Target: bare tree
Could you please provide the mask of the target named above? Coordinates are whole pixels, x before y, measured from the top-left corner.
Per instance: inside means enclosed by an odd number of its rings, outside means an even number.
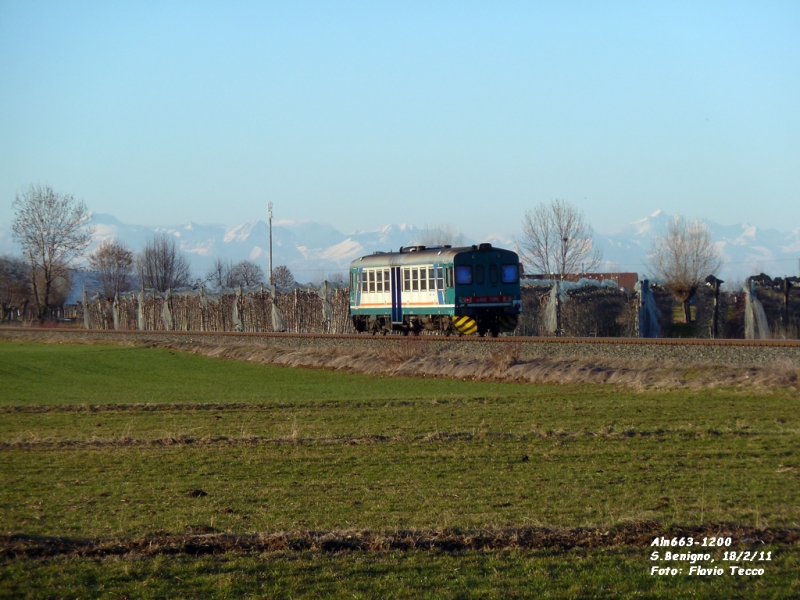
[[[591,272],[598,268],[602,259],[602,252],[593,245],[593,231],[590,225],[585,222],[583,214],[565,200],[556,199],[548,204],[540,204],[530,211],[526,212],[523,222],[523,237],[518,242],[519,251],[529,271],[546,275],[563,275]]]
[[[234,281],[232,275],[233,267],[231,262],[220,258],[216,258],[211,268],[207,271],[205,279],[212,287],[221,288],[229,288],[234,287]]]
[[[5,255],[0,257],[0,304],[2,308],[2,316],[0,322],[11,321],[13,313],[18,309],[24,309],[30,299],[31,285],[30,267],[24,259]]]
[[[712,241],[710,231],[700,220],[686,220],[677,216],[668,224],[666,233],[655,241],[649,257],[653,275],[664,280],[667,287],[682,304],[685,322],[691,322],[690,301],[706,277],[719,272],[722,262],[718,252]]]
[[[74,271],[70,269],[63,269],[61,274],[53,280],[51,286],[49,304],[51,311],[51,316],[55,316],[52,310],[62,307],[66,302],[73,287],[73,275]],[[42,271],[36,273],[36,282],[38,289],[44,289],[44,275]]]
[[[30,266],[31,285],[39,321],[44,322],[51,307],[51,295],[56,280],[69,281],[74,261],[81,256],[91,240],[94,230],[89,224],[90,216],[84,203],[67,194],[58,194],[48,185],[33,185],[17,196],[13,204],[16,214],[12,227],[14,240],[22,245],[25,257]]]
[[[327,277],[327,281],[334,283],[344,283],[348,280],[346,276],[343,272],[339,271],[337,272],[333,272],[329,273]]]
[[[347,276],[340,271],[325,272],[324,270],[315,270],[309,281],[312,284],[316,286],[321,286],[324,282],[333,283],[345,283],[347,280]]]
[[[265,276],[261,267],[252,261],[244,260],[235,265],[232,269],[232,277],[236,285],[249,286],[259,285],[264,283]]]
[[[163,292],[170,288],[176,288],[188,285],[191,277],[190,264],[184,253],[179,249],[174,237],[165,233],[156,233],[146,244],[142,252],[137,255],[135,266],[137,274],[143,286],[147,288],[153,288]]]
[[[289,287],[295,283],[295,278],[289,269],[284,264],[273,268],[273,284],[283,287]]]
[[[89,267],[93,272],[105,298],[114,298],[117,293],[128,291],[132,288],[132,275],[134,260],[134,253],[124,243],[116,239],[112,239],[102,242],[88,258]]]
[[[441,245],[450,245],[454,247],[460,246],[464,244],[463,236],[453,224],[449,223],[435,223],[431,225],[426,224],[419,233],[416,239],[416,244],[428,246]]]

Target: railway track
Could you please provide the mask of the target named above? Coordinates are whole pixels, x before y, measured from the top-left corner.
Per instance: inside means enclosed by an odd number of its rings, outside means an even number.
[[[151,336],[181,338],[217,338],[244,339],[253,338],[282,340],[309,340],[314,339],[337,340],[356,340],[411,341],[415,340],[446,343],[461,343],[566,344],[625,345],[656,346],[704,346],[800,348],[800,340],[777,340],[708,339],[688,338],[604,338],[503,336],[495,337],[426,335],[417,336],[353,334],[291,333],[248,332],[208,332],[192,331],[69,329],[24,327],[5,327],[0,327],[0,333],[9,332],[38,335],[62,335],[66,338],[75,337],[97,336],[115,338]]]

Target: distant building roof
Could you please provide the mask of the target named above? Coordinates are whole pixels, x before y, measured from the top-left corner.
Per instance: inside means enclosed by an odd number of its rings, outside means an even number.
[[[562,276],[559,274],[524,274],[522,279],[547,280],[559,280],[575,282],[585,279],[589,279],[601,282],[607,280],[614,281],[620,289],[631,291],[638,281],[638,274],[634,272],[620,272],[618,273],[586,273],[566,274]]]

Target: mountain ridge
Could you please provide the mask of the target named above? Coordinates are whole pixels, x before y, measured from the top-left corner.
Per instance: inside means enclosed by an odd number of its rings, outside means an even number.
[[[395,250],[414,243],[425,230],[408,223],[391,223],[373,230],[359,230],[343,233],[330,224],[308,220],[294,221],[286,219],[273,221],[273,265],[288,265],[301,282],[336,273],[344,273],[353,258],[377,251]],[[217,257],[234,261],[251,259],[267,270],[269,259],[269,224],[263,220],[254,219],[232,226],[216,223],[201,223],[192,220],[176,225],[144,225],[128,224],[107,213],[94,213],[93,222],[96,229],[90,251],[104,240],[117,237],[135,250],[140,250],[152,233],[161,232],[175,236],[180,246],[190,257],[194,276],[201,277]],[[723,258],[724,265],[719,277],[733,282],[761,272],[776,276],[797,274],[800,255],[800,226],[788,232],[759,228],[744,222],[732,225],[723,225],[704,219]],[[646,217],[631,222],[612,233],[595,233],[594,242],[603,252],[602,271],[635,271],[641,276],[648,274],[647,253],[656,237],[665,231],[668,222],[675,217],[657,209]],[[514,248],[516,234],[500,232],[475,240],[464,237],[464,244],[487,242],[503,247]],[[19,246],[13,242],[10,225],[0,225],[0,253],[19,254]]]

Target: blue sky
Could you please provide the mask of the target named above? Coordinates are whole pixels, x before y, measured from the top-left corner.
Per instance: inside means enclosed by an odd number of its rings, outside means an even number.
[[[375,228],[390,222],[449,222],[473,237],[500,231],[517,233],[524,211],[540,202],[562,197],[580,208],[597,231],[607,232],[658,209],[727,224],[742,221],[786,231],[800,226],[800,2],[783,2],[265,2],[20,2],[3,0],[0,13],[0,221],[10,222],[14,195],[30,183],[41,182],[85,200],[91,210],[110,213],[129,223],[236,222],[266,217],[266,202],[274,201],[276,218],[320,220],[344,230]]]

